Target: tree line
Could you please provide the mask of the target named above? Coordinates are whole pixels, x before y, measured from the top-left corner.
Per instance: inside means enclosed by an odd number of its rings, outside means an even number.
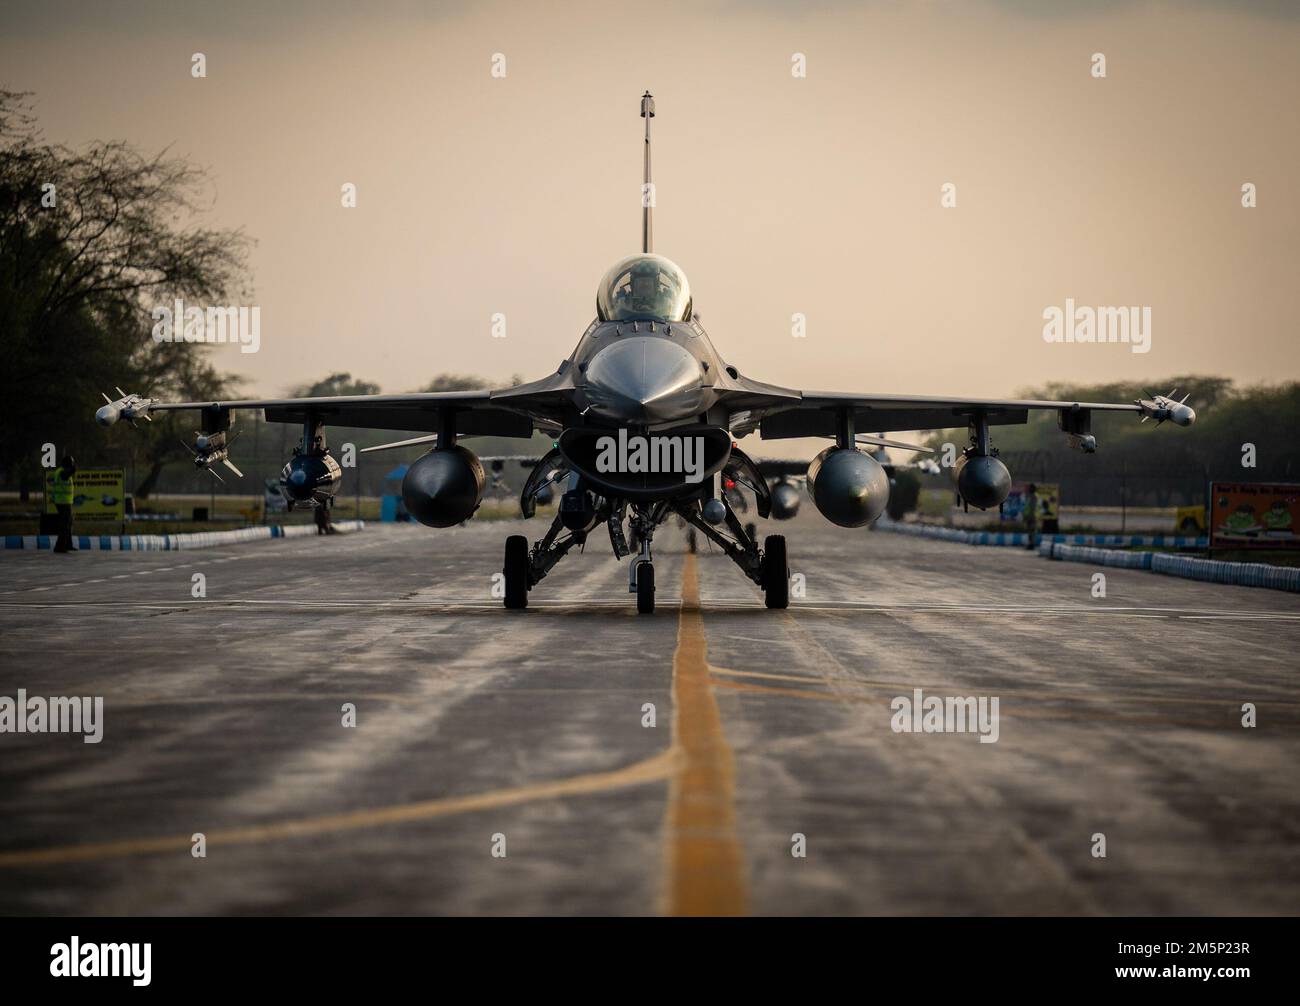
[[[81,467],[123,467],[138,498],[159,491],[207,491],[214,483],[189,463],[196,416],[163,412],[132,430],[125,422],[110,430],[99,429],[92,417],[105,392],[117,398],[116,388],[166,400],[198,401],[240,397],[240,378],[214,368],[206,344],[153,340],[153,307],[179,299],[196,304],[248,303],[252,288],[246,257],[253,242],[242,230],[205,226],[214,191],[204,171],[165,151],[148,156],[121,142],[95,142],[78,151],[44,139],[27,93],[0,90],[0,333],[5,357],[0,373],[0,482],[6,489],[39,490],[43,485],[44,444],[55,444],[57,456],[73,453]],[[237,413],[232,457],[254,476],[272,477],[288,459],[300,431]],[[377,393],[377,385],[342,372],[292,389],[289,396]],[[330,443],[366,446],[404,438],[399,432],[329,429]],[[470,390],[489,386],[477,375],[439,374],[414,391]],[[218,491],[259,492],[261,480],[229,480]]]
[[[1025,426],[993,426],[991,439],[1016,480],[1061,483],[1063,500],[1071,504],[1172,506],[1202,502],[1208,481],[1300,482],[1300,447],[1294,432],[1300,419],[1300,382],[1238,386],[1228,378],[1200,375],[1179,375],[1153,383],[1115,382],[1092,385],[1057,383],[1021,390],[1016,397],[1068,401],[1124,402],[1177,390],[1197,412],[1197,421],[1186,429],[1140,421],[1132,414],[1093,412],[1092,429],[1097,441],[1097,453],[1088,456],[1070,449],[1066,435],[1058,429],[1055,412],[1031,412]],[[964,448],[968,431],[956,429],[932,433],[925,443],[934,448],[947,441]]]

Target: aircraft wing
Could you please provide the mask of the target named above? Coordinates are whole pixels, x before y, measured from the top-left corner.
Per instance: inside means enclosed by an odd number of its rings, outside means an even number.
[[[768,407],[750,408],[733,416],[732,430],[738,437],[757,431],[765,440],[804,437],[835,437],[840,419],[846,412],[852,414],[854,430],[890,431],[947,429],[967,426],[972,417],[983,414],[990,425],[1024,424],[1031,410],[1056,410],[1062,429],[1071,433],[1087,434],[1089,414],[1095,411],[1129,412],[1161,422],[1169,420],[1186,427],[1196,418],[1193,410],[1181,402],[1161,395],[1128,403],[1103,403],[1000,399],[934,398],[920,396],[868,395],[834,392],[801,392],[798,401],[776,400]]]
[[[132,421],[149,418],[157,412],[190,411],[219,415],[241,410],[262,409],[268,422],[303,423],[312,418],[330,425],[385,430],[443,432],[448,422],[453,423],[457,436],[490,436],[528,438],[537,429],[558,429],[563,403],[556,395],[536,394],[510,397],[517,389],[501,391],[467,391],[360,396],[232,400],[168,403],[129,394],[101,408],[95,416],[102,426],[113,425],[120,417]]]

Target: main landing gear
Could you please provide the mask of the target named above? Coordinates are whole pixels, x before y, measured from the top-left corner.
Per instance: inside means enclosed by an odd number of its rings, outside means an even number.
[[[785,609],[789,603],[789,575],[785,538],[781,535],[766,536],[763,549],[759,549],[755,524],[742,525],[726,497],[721,529],[704,520],[700,500],[662,500],[651,503],[609,501],[593,496],[580,500],[575,496],[567,510],[562,506],[546,535],[530,548],[524,535],[511,535],[506,542],[503,568],[505,608],[519,610],[527,608],[528,594],[573,547],[585,545],[589,532],[602,520],[607,522],[612,550],[617,558],[630,557],[628,591],[636,596],[638,614],[652,614],[655,609],[655,572],[651,548],[655,529],[674,513],[687,525],[688,550],[694,553],[699,533],[720,547],[763,592],[766,608]],[[622,529],[626,518],[627,533]]]
[[[513,534],[507,538],[503,568],[504,582],[504,604],[507,609],[520,610],[527,608],[528,593],[573,547],[585,544],[588,528],[570,529],[568,534],[561,538],[560,533],[565,527],[562,513],[557,513],[547,534],[530,549],[526,536]]]

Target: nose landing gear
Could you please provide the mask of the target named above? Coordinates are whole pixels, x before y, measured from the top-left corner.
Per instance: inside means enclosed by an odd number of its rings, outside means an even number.
[[[634,515],[631,522],[635,537],[640,545],[640,553],[632,558],[629,568],[629,593],[635,593],[637,597],[637,609],[639,614],[652,614],[655,609],[655,577],[651,551],[651,541],[655,524],[652,518],[638,511]]]

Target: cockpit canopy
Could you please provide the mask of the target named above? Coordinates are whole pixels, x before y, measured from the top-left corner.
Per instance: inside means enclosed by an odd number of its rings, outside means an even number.
[[[602,279],[597,296],[597,313],[600,321],[649,320],[680,322],[690,320],[692,300],[688,282],[682,270],[667,258],[652,254],[639,254],[620,261]]]

